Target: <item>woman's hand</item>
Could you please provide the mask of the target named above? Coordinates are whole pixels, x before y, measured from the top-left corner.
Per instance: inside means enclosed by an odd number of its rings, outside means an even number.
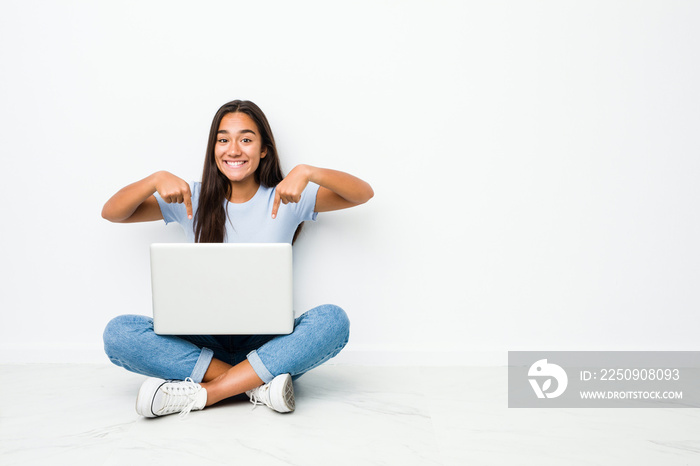
[[[161,171],[152,174],[141,180],[124,187],[110,198],[104,206],[102,212],[103,218],[113,222],[124,223],[140,222],[162,220],[163,216],[154,193],[158,192],[167,203],[185,203],[188,218],[192,218],[191,192],[188,184],[183,180],[169,172]]]
[[[325,212],[344,209],[365,203],[373,197],[374,193],[370,185],[361,179],[343,172],[306,165],[298,165],[277,185],[271,218],[276,218],[280,202],[286,204],[290,202],[299,202],[302,194],[308,183],[312,182],[320,186],[316,197],[314,212]]]
[[[154,183],[154,187],[161,197],[167,203],[184,203],[186,208],[188,219],[191,219],[193,214],[192,210],[191,191],[188,183],[182,179],[166,171],[162,171],[155,174]]]
[[[276,218],[280,202],[284,204],[293,203],[297,203],[301,200],[301,195],[308,184],[310,180],[310,167],[306,165],[297,165],[277,186],[275,192],[275,197],[272,212],[272,218]]]

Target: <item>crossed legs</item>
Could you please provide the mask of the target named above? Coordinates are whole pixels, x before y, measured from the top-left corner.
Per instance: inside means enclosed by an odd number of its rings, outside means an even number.
[[[213,358],[204,376],[203,380],[200,384],[207,392],[207,399],[206,406],[209,406],[232,396],[243,393],[259,386],[264,383],[254,370],[248,360],[243,361],[234,366],[232,366],[220,360]]]
[[[331,305],[323,305],[306,312],[295,320],[295,328],[291,334],[260,339],[261,346],[247,354],[235,354],[224,361],[229,354],[216,338],[209,336],[181,337],[157,335],[153,332],[152,319],[144,316],[126,315],[114,318],[107,326],[104,333],[105,351],[113,363],[133,372],[162,379],[183,380],[190,378],[207,390],[207,406],[272,381],[278,375],[289,373],[293,380],[336,355],[347,344],[349,333],[349,322],[346,314],[341,308]]]

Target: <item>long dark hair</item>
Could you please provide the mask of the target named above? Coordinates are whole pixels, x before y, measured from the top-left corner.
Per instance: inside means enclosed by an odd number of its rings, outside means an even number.
[[[225,241],[226,223],[227,218],[225,204],[231,196],[231,184],[227,177],[219,171],[215,158],[214,151],[218,136],[219,126],[223,117],[230,113],[243,113],[249,116],[256,124],[261,134],[262,142],[262,147],[267,149],[266,157],[260,159],[260,163],[254,175],[256,182],[266,187],[275,187],[284,177],[281,170],[279,158],[273,134],[268,121],[261,109],[251,101],[234,100],[223,105],[214,116],[211,127],[205,157],[198,207],[194,217],[194,225],[195,241],[199,243],[220,243]],[[301,229],[301,223],[294,234],[293,242],[295,241]]]

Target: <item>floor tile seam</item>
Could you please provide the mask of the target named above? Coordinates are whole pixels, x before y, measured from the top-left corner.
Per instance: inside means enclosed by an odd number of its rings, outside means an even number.
[[[431,389],[426,382],[425,366],[418,366],[416,371],[418,375],[421,392],[426,410],[427,417],[429,418],[430,426],[432,433],[433,440],[438,456],[436,465],[437,464],[441,466],[446,466],[444,451],[438,436],[438,432],[435,424],[434,415],[434,409],[432,405]]]

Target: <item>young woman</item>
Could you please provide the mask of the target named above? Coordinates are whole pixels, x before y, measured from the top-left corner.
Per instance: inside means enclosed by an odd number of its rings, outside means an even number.
[[[317,213],[349,208],[366,202],[373,196],[373,189],[365,182],[347,173],[300,164],[283,177],[272,131],[263,112],[253,102],[236,100],[223,105],[216,114],[211,127],[201,183],[189,183],[165,171],[155,173],[122,189],[109,199],[101,214],[107,220],[124,223],[163,220],[167,223],[174,221],[182,225],[190,242],[294,242],[303,222],[316,219]],[[349,322],[345,312],[337,306],[323,305],[308,311],[296,319],[293,332],[289,335],[173,336],[155,335],[151,318],[135,315],[118,316],[109,322],[104,333],[105,351],[114,364],[149,377],[140,388],[136,408],[140,415],[152,417],[179,412],[183,415],[245,392],[254,404],[262,403],[279,412],[292,412],[295,407],[292,380],[338,354],[348,341]]]

